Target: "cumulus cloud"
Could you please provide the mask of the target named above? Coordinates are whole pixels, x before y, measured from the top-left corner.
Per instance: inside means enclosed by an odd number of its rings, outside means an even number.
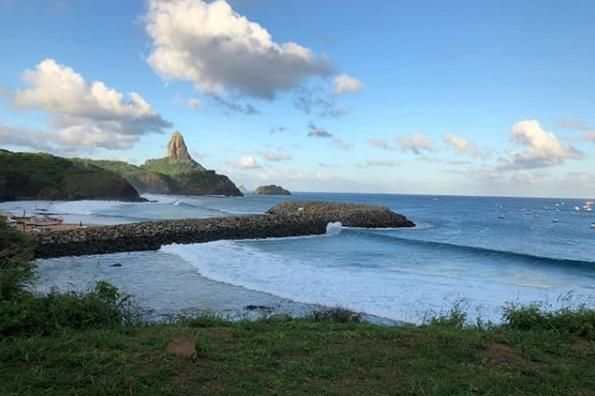
[[[332,71],[326,58],[315,54],[309,49],[294,42],[276,43],[266,29],[234,11],[225,0],[217,0],[210,3],[200,0],[149,0],[149,6],[145,18],[147,31],[152,40],[152,49],[147,61],[155,71],[166,79],[184,80],[192,82],[195,88],[204,93],[224,95],[230,91],[271,100],[277,92],[293,88],[309,76],[326,76]]]
[[[385,150],[392,150],[394,149],[391,145],[386,139],[382,138],[377,138],[379,139],[368,139],[368,142],[371,146]]]
[[[242,156],[238,159],[233,161],[229,161],[228,164],[234,167],[244,169],[256,169],[261,168],[261,165],[257,162],[255,157],[252,155],[247,154]]]
[[[568,159],[580,159],[583,155],[579,150],[572,146],[562,144],[554,134],[543,129],[538,121],[534,120],[527,120],[518,122],[513,125],[511,138],[514,143],[524,147],[523,151],[510,153],[510,158],[506,162],[502,168],[511,169],[530,169],[553,166],[561,164]]]
[[[393,168],[398,166],[400,164],[396,161],[392,160],[390,160],[389,160],[367,159],[364,164],[360,164],[360,167],[382,167]]]
[[[11,146],[28,147],[36,150],[47,151],[53,151],[53,147],[47,141],[52,137],[47,134],[42,132],[37,132],[24,128],[12,127],[4,124],[0,124],[0,144]]]
[[[292,159],[292,156],[284,152],[278,151],[268,150],[264,150],[266,151],[259,151],[258,154],[265,159],[265,160],[274,162],[287,161]]]
[[[421,155],[423,151],[431,152],[435,152],[437,151],[432,138],[428,136],[421,133],[414,133],[409,135],[400,137],[397,139],[397,143],[402,151],[410,151],[417,155]]]
[[[361,91],[363,87],[363,83],[361,81],[346,74],[340,74],[333,79],[334,86],[333,95],[341,95],[349,93],[355,93]]]
[[[160,133],[173,125],[161,117],[141,95],[135,92],[130,92],[126,96],[100,81],[88,82],[71,68],[60,64],[52,59],[45,59],[36,66],[35,70],[28,70],[23,73],[23,80],[27,87],[8,95],[12,106],[21,110],[39,110],[50,114],[48,125],[49,132],[44,133],[44,138],[50,143],[60,146],[69,146],[83,148],[103,147],[110,149],[127,149],[134,145],[141,135],[149,133]]]
[[[443,138],[445,143],[458,154],[470,156],[476,158],[482,158],[486,155],[471,141],[467,139],[457,135],[453,134],[445,134]]]

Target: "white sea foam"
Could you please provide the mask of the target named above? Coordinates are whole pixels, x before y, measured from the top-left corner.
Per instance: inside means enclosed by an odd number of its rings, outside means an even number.
[[[160,251],[177,255],[196,267],[202,276],[217,281],[271,294],[303,303],[330,306],[342,306],[353,310],[391,319],[420,323],[429,312],[445,312],[456,302],[462,299],[468,302],[468,313],[473,317],[479,313],[485,319],[499,321],[502,307],[514,298],[523,303],[538,301],[554,301],[563,291],[559,290],[528,287],[521,288],[494,282],[486,282],[474,277],[442,276],[420,272],[392,270],[385,267],[376,268],[329,264],[328,258],[304,259],[262,251],[255,242],[219,241],[203,244],[163,246]]]

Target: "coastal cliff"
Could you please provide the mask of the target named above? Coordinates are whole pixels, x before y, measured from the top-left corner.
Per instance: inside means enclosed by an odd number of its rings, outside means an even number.
[[[415,224],[403,216],[392,211],[388,208],[370,205],[359,205],[318,202],[292,202],[276,206],[263,215],[235,217],[157,221],[51,232],[34,236],[36,256],[40,258],[97,254],[132,251],[155,250],[166,244],[177,243],[183,244],[205,242],[226,239],[250,239],[325,234],[329,223],[340,222],[345,226],[358,227],[385,228],[411,227]]]
[[[239,196],[244,195],[227,176],[218,174],[212,170],[208,170],[193,159],[189,153],[181,133],[176,131],[172,135],[168,144],[168,152],[166,157],[148,160],[141,166],[132,165],[122,161],[85,160],[93,164],[117,173],[128,180],[140,193],[168,194],[181,195],[210,195]]]
[[[142,201],[134,187],[125,179],[116,173],[80,160],[63,158],[44,153],[15,153],[5,150],[0,150],[0,201],[25,200],[81,200],[86,199],[132,201]]]

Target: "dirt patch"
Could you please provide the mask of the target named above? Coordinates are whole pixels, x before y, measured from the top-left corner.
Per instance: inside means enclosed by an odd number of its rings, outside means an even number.
[[[513,366],[521,364],[523,361],[522,357],[517,354],[511,347],[506,345],[493,342],[489,344],[487,349],[485,353],[492,364],[503,366]]]
[[[180,337],[169,343],[166,350],[171,353],[193,360],[195,360],[197,356],[197,353],[194,340],[192,337],[184,336],[185,337]]]

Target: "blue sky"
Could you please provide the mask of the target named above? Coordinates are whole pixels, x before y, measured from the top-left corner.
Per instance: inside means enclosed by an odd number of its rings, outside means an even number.
[[[338,191],[489,195],[595,196],[595,54],[593,50],[595,5],[592,1],[372,1],[256,0],[205,2],[198,0],[105,1],[77,0],[0,0],[0,146],[11,150],[50,151],[60,155],[118,159],[141,163],[146,159],[163,156],[169,135],[175,129],[182,131],[193,156],[203,164],[250,188],[275,182],[299,191]]]

